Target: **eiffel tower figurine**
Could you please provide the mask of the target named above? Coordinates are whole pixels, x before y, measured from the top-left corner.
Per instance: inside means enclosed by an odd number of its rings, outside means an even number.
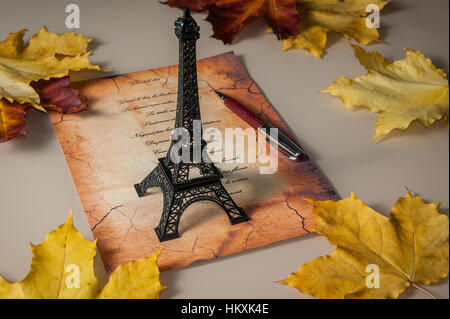
[[[159,225],[154,229],[160,241],[172,240],[179,237],[178,227],[181,216],[188,206],[196,202],[205,200],[214,202],[221,206],[226,213],[232,225],[250,220],[242,208],[238,207],[221,183],[222,174],[206,154],[206,142],[203,140],[199,102],[197,77],[196,56],[196,42],[200,37],[199,28],[190,14],[189,9],[184,9],[184,16],[177,19],[175,23],[175,33],[179,40],[179,75],[177,109],[175,124],[175,132],[172,136],[172,141],[166,156],[160,159],[157,167],[140,183],[135,185],[139,197],[143,197],[150,186],[159,186],[163,191],[164,199],[162,216]],[[174,160],[177,154],[180,158],[182,154],[189,154],[189,159],[184,161]],[[181,129],[185,134],[175,135]]]

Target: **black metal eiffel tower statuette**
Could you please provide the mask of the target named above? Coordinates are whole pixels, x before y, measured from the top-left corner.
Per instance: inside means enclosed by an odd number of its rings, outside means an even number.
[[[175,124],[175,132],[180,129],[187,133],[183,135],[172,135],[172,141],[166,156],[159,159],[159,165],[140,183],[135,185],[136,191],[140,197],[144,196],[148,188],[152,186],[158,186],[163,190],[164,199],[162,216],[159,225],[154,229],[160,241],[179,238],[178,227],[181,216],[187,207],[196,202],[206,200],[214,202],[221,206],[228,216],[231,224],[235,224],[250,220],[242,208],[238,207],[221,183],[222,174],[203,151],[207,145],[203,138],[201,125],[194,125],[201,120],[198,91],[196,59],[196,42],[200,37],[199,28],[188,9],[184,9],[184,16],[177,19],[175,23],[175,32],[179,40],[179,75],[177,109]],[[190,154],[188,161],[173,160],[175,155]],[[195,154],[202,154],[196,157]]]

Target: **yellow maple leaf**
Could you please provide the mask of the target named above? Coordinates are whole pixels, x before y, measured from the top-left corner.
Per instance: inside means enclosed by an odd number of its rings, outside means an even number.
[[[158,299],[162,291],[166,288],[160,284],[159,279],[160,274],[156,262],[161,250],[160,250],[151,257],[139,259],[124,265],[121,265],[112,273],[108,282],[102,290],[98,298],[103,299],[137,299]]]
[[[156,252],[152,257],[140,259],[125,265],[119,266],[112,274],[109,281],[101,291],[98,290],[98,282],[95,276],[93,266],[93,259],[96,253],[96,242],[91,242],[85,239],[81,233],[73,227],[72,212],[67,221],[57,229],[48,234],[44,242],[39,245],[31,245],[33,256],[31,263],[31,269],[27,276],[21,282],[10,284],[0,276],[0,299],[77,299],[108,298],[112,299],[125,298],[159,298],[160,294],[165,288],[159,283],[159,270],[156,262],[160,251]]]
[[[369,5],[377,5],[380,10],[384,8],[391,0],[348,0],[344,1],[338,0],[314,0],[299,4],[298,9],[301,19],[299,32],[297,36],[283,40],[283,50],[287,50],[293,47],[309,50],[315,56],[319,58],[321,57],[325,48],[327,40],[327,33],[332,31],[337,32],[349,39],[354,39],[364,45],[379,40],[379,34],[377,28],[369,28],[366,24],[367,14],[366,10]]]
[[[76,34],[72,32],[61,35],[57,35],[42,27],[42,29],[30,39],[28,46],[24,46],[23,36],[25,35],[26,30],[22,30],[16,33],[10,33],[5,41],[0,42],[0,99],[4,98],[11,102],[16,102],[22,104],[29,103],[38,109],[44,111],[44,109],[40,104],[40,98],[38,94],[30,85],[31,82],[41,80],[48,80],[52,78],[60,78],[68,75],[70,71],[78,71],[83,69],[90,70],[100,70],[100,66],[92,65],[89,61],[89,56],[92,52],[87,52],[88,45],[92,40],[80,34]]]
[[[380,113],[379,119],[376,124],[376,134],[373,140],[374,141],[396,129],[406,130],[414,120],[419,120],[424,126],[429,127],[438,120],[446,120],[448,126],[449,110],[449,89],[447,76],[444,71],[435,67],[431,60],[427,58],[419,51],[408,49],[406,58],[392,63],[377,52],[368,52],[357,45],[353,45],[356,56],[360,62],[368,71],[367,75],[354,79],[349,79],[342,76],[327,89],[321,91],[341,98],[347,108],[353,106],[362,106],[368,108],[371,112]]]
[[[349,198],[337,202],[331,201],[310,201],[314,206],[314,214],[316,221],[315,231],[319,234],[326,235],[329,241],[338,246],[330,255],[317,258],[299,268],[298,272],[292,274],[283,282],[304,292],[320,298],[343,298],[350,295],[360,298],[395,298],[411,285],[423,290],[417,283],[426,285],[447,277],[449,268],[449,217],[439,213],[439,204],[425,204],[420,197],[413,196],[408,192],[407,198],[400,198],[394,206],[389,219],[363,204],[353,192]],[[379,287],[368,285],[367,280],[376,279],[369,277],[368,267],[375,267],[379,269]]]

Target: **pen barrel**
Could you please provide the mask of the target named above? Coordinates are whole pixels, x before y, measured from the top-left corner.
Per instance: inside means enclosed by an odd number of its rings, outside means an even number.
[[[276,128],[261,119],[235,100],[216,90],[216,94],[223,100],[225,105],[234,113],[237,115],[253,128],[262,132],[265,136],[267,142],[274,146],[281,153],[288,158],[295,161],[299,161],[306,158],[306,154],[301,147]],[[272,134],[274,133],[273,129],[277,130],[277,134]]]
[[[246,122],[253,128],[256,129],[263,124],[264,124],[264,121],[260,119],[260,118],[248,110],[242,105],[238,102],[228,97],[224,100],[224,104],[233,112]]]

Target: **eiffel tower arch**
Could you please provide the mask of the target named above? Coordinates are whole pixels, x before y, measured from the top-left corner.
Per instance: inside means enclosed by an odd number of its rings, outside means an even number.
[[[140,183],[134,185],[139,197],[143,197],[151,186],[159,186],[162,190],[164,199],[162,217],[155,231],[160,241],[172,240],[179,237],[178,226],[183,212],[192,204],[199,201],[212,201],[219,205],[226,213],[232,225],[250,220],[243,209],[237,206],[221,182],[222,174],[211,160],[203,152],[207,144],[203,139],[202,129],[201,125],[194,125],[197,121],[201,121],[198,90],[196,56],[196,41],[200,38],[199,28],[195,21],[190,14],[189,9],[184,9],[184,15],[175,21],[175,33],[179,40],[179,63],[177,109],[175,124],[175,132],[182,130],[186,134],[174,134],[167,155],[159,160],[158,166]],[[174,161],[174,155],[190,154],[188,161]],[[201,154],[198,159],[194,154]]]

